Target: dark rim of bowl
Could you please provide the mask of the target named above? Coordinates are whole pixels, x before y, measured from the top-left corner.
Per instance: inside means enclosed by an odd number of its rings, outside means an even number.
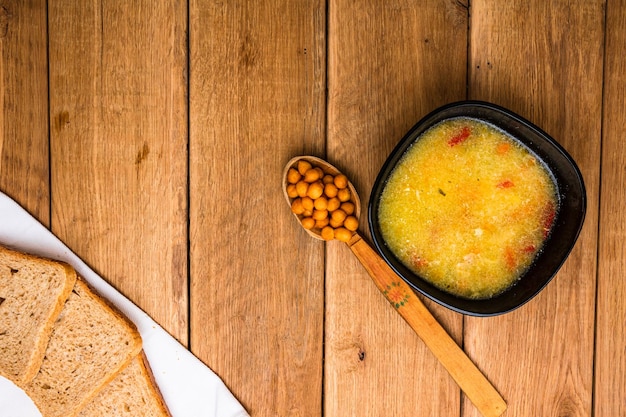
[[[502,314],[515,310],[534,298],[554,277],[570,253],[578,237],[584,221],[586,210],[586,195],[583,177],[574,160],[561,145],[541,129],[522,117],[500,106],[483,101],[467,100],[448,104],[438,108],[424,117],[409,130],[389,155],[378,174],[373,186],[368,206],[368,222],[374,245],[383,258],[394,271],[413,288],[430,299],[458,313],[484,317]],[[551,232],[533,263],[521,276],[517,283],[500,294],[488,299],[476,300],[457,297],[434,286],[411,271],[399,261],[386,245],[378,227],[378,203],[388,177],[410,146],[419,138],[422,133],[439,122],[458,117],[465,117],[483,120],[505,131],[529,149],[547,166],[555,181],[559,200],[559,208]]]

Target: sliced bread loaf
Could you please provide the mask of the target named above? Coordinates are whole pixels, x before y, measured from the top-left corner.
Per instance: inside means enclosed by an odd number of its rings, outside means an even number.
[[[73,417],[111,381],[119,374],[141,350],[141,338],[135,326],[94,292],[79,278],[54,326],[40,371],[31,382],[24,387],[25,392],[29,395],[44,417]]]
[[[170,414],[155,382],[145,354],[142,352],[79,413],[78,417],[170,417]]]
[[[0,374],[19,386],[23,386],[35,377],[42,363],[47,344],[54,324],[76,281],[76,274],[73,268],[67,264],[21,253],[0,246]]]

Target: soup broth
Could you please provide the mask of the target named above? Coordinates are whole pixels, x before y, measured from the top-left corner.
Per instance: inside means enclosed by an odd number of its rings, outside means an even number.
[[[440,289],[464,298],[481,299],[493,297],[513,285],[530,265],[540,250],[551,229],[558,207],[558,201],[555,183],[547,168],[531,151],[503,131],[480,120],[468,118],[456,118],[443,121],[426,131],[406,152],[391,174],[381,196],[378,215],[381,232],[388,247],[408,268]]]

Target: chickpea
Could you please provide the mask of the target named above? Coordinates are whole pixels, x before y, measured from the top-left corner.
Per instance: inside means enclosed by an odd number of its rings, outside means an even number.
[[[312,215],[312,211],[310,210],[306,210],[302,213],[302,217],[311,217]]]
[[[341,202],[346,202],[350,200],[351,198],[351,194],[349,189],[347,188],[342,189],[338,190],[337,196]]]
[[[333,228],[329,226],[325,226],[321,231],[321,237],[325,240],[329,241],[334,239],[334,236],[335,232]]]
[[[324,189],[324,193],[327,197],[332,198],[337,196],[338,190],[334,183],[329,183],[327,184],[326,184]]]
[[[327,210],[328,208],[328,199],[324,196],[320,196],[320,197],[314,200],[314,207],[319,210]]]
[[[305,210],[312,211],[314,208],[313,200],[309,197],[306,196],[301,198],[302,204]]]
[[[329,199],[327,205],[327,210],[330,212],[332,212],[336,210],[340,207],[341,201],[336,197]]]
[[[297,192],[297,193],[299,197],[304,197],[307,195],[308,187],[309,187],[308,183],[304,182],[302,180],[295,184]]]
[[[288,183],[292,184],[296,184],[301,178],[302,177],[300,173],[295,169],[293,168],[288,169],[287,178]]]
[[[356,231],[358,228],[358,221],[356,217],[354,216],[347,216],[344,221],[344,227],[349,230],[352,231]]]
[[[348,184],[348,180],[345,174],[338,174],[338,175],[334,177],[334,183],[338,189],[342,189],[346,188]]]
[[[299,197],[292,202],[291,207],[292,212],[298,215],[302,214],[305,210],[303,204],[302,206],[302,201]]]
[[[336,239],[343,242],[348,242],[351,238],[353,234],[352,232],[347,229],[343,227],[338,227],[340,228],[335,229],[334,234],[335,239]]]
[[[329,217],[327,216],[326,218],[318,220],[315,221],[315,228],[322,229],[327,226],[329,225]]]
[[[315,200],[321,197],[323,193],[324,189],[324,187],[320,180],[309,185],[307,192],[307,196]]]
[[[308,183],[312,183],[319,180],[321,178],[320,174],[318,170],[314,168],[312,168],[305,172],[304,177],[304,181]]]
[[[334,178],[333,176],[329,174],[325,174],[322,180],[324,184],[334,183]]]
[[[297,168],[298,172],[302,175],[306,175],[305,174],[308,170],[312,168],[312,164],[307,161],[303,160],[299,160],[297,164]]]
[[[315,220],[311,217],[306,217],[301,220],[301,222],[302,226],[306,229],[308,230],[312,229],[315,225]]]
[[[328,218],[328,211],[324,210],[315,210],[314,208],[313,212],[312,217],[314,220],[324,220],[322,219]]]
[[[298,196],[297,190],[295,184],[288,184],[286,188],[287,194],[290,198],[297,198]]]
[[[343,221],[338,220],[334,219],[331,217],[329,221],[329,225],[335,229],[336,229],[343,226]]]
[[[337,209],[331,213],[331,219],[335,221],[335,222],[339,222],[343,223],[347,216],[346,212],[340,209]]]
[[[344,211],[347,215],[351,215],[354,214],[355,208],[355,204],[351,202],[348,201],[341,204],[340,209]]]

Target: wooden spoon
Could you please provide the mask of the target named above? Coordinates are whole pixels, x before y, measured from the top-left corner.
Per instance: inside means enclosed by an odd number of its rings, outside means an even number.
[[[485,417],[499,417],[508,406],[498,392],[433,316],[404,280],[399,277],[367,242],[361,237],[357,230],[347,244],[365,268],[378,288],[396,310],[405,320],[435,355],[470,400]],[[287,201],[291,206],[292,200],[287,193],[287,174],[290,168],[297,166],[298,161],[303,160],[321,168],[326,173],[336,175],[341,172],[327,161],[311,156],[299,156],[290,160],[285,167],[283,178],[283,190]],[[348,186],[352,194],[357,219],[361,211],[361,203],[353,185],[349,182]],[[304,229],[314,238],[323,239],[319,229]],[[300,223],[301,217],[294,214]]]

